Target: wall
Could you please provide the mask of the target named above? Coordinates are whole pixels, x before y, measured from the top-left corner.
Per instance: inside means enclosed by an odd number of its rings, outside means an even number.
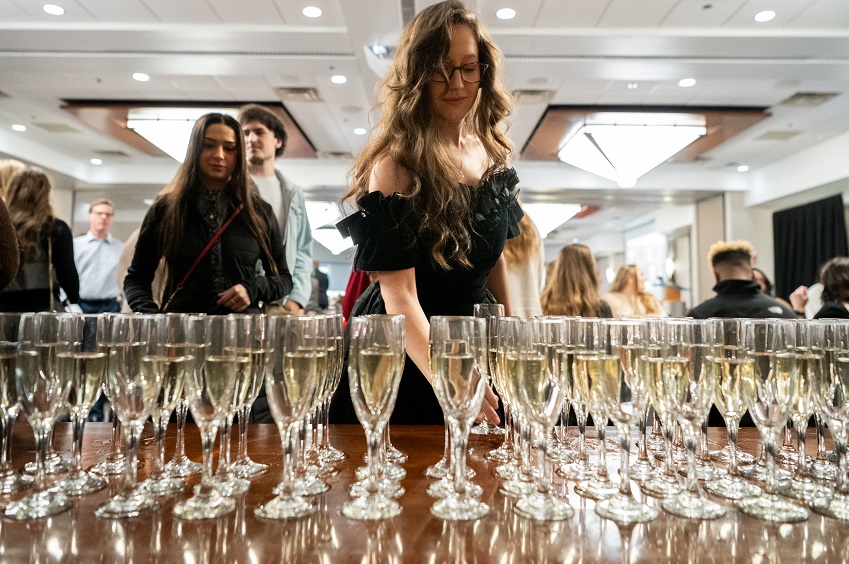
[[[772,217],[773,210],[761,207],[746,207],[745,203],[746,197],[743,193],[726,193],[725,198],[725,240],[736,240],[741,239],[749,241],[753,246],[757,254],[755,265],[766,273],[767,277],[774,282],[774,251]]]
[[[694,269],[697,273],[694,303],[699,303],[714,296],[712,288],[715,284],[715,280],[712,268],[707,264],[706,259],[710,245],[725,238],[724,197],[722,195],[700,201],[696,205],[696,217],[693,259],[693,263],[699,265],[697,269]]]

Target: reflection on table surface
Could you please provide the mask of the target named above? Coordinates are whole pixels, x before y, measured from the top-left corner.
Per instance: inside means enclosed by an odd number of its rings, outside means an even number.
[[[443,427],[392,426],[392,443],[410,456],[402,484],[407,493],[399,499],[404,511],[394,520],[370,523],[347,520],[339,512],[366,446],[361,426],[331,426],[332,443],[351,457],[340,465],[340,473],[328,479],[332,490],[315,500],[321,510],[311,517],[292,521],[263,521],[254,517],[253,507],[274,497],[271,491],[282,477],[281,441],[274,425],[251,425],[248,451],[253,459],[270,465],[270,471],[252,482],[249,492],[237,498],[236,513],[210,522],[183,522],[170,515],[174,503],[190,495],[190,491],[162,502],[160,509],[152,515],[126,520],[106,520],[95,517],[94,509],[119,490],[120,478],[114,477],[108,489],[76,499],[72,509],[56,516],[32,522],[0,521],[0,560],[12,562],[96,561],[101,562],[316,562],[617,562],[626,560],[652,562],[837,562],[849,560],[849,524],[812,514],[808,522],[794,525],[769,526],[736,510],[715,521],[694,522],[661,512],[660,518],[647,524],[620,528],[594,514],[593,503],[572,493],[573,483],[555,477],[555,487],[577,511],[573,518],[560,522],[543,523],[526,520],[512,513],[513,500],[497,492],[498,482],[491,472],[495,464],[484,460],[483,454],[498,444],[496,439],[471,437],[469,464],[478,474],[474,481],[484,487],[483,500],[493,508],[488,516],[475,522],[443,522],[429,513],[433,500],[424,492],[431,481],[423,476],[424,469],[442,456]],[[89,423],[85,427],[84,466],[90,466],[109,453],[111,424]],[[24,422],[15,426],[13,455],[17,467],[34,458],[32,431]],[[152,467],[153,447],[152,430],[148,424],[141,442],[139,476],[143,479]],[[71,448],[70,424],[56,425],[54,445],[57,451],[69,456]],[[753,453],[759,444],[756,428],[740,429],[740,448]],[[200,440],[195,426],[187,427],[186,447],[191,458],[200,460]],[[617,467],[614,428],[609,428],[607,439],[611,472]],[[708,436],[715,447],[725,443],[725,429],[711,428]],[[175,437],[169,429],[166,456],[171,456]],[[815,449],[814,431],[807,444]],[[5,498],[4,503],[22,494]]]

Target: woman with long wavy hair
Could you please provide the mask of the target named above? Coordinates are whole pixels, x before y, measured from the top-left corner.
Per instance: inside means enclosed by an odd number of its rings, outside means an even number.
[[[591,317],[612,317],[610,307],[600,296],[597,269],[591,250],[586,245],[575,243],[562,248],[553,267],[552,275],[546,280],[546,285],[541,296],[542,307],[544,315],[557,315]]]
[[[530,216],[525,214],[519,223],[520,235],[507,240],[504,251],[507,267],[507,274],[513,315],[531,318],[542,315],[541,302],[541,287],[544,271],[544,251],[540,235]]]
[[[383,312],[406,315],[407,360],[391,422],[443,424],[443,415],[429,381],[428,344],[430,315],[472,315],[475,304],[493,299],[509,308],[505,263],[502,255],[505,239],[517,235],[521,212],[516,202],[518,178],[507,162],[513,148],[506,135],[506,120],[511,110],[511,101],[501,84],[501,55],[474,12],[458,0],[445,1],[424,9],[406,25],[395,52],[392,66],[382,85],[382,96],[377,105],[381,118],[371,140],[353,165],[351,188],[342,199],[352,202],[358,211],[339,223],[340,230],[357,244],[354,268],[377,272],[378,281],[368,288],[356,303],[351,316]],[[344,379],[334,398],[331,415],[335,421],[356,421]],[[496,398],[490,392],[479,417],[497,423]]]
[[[655,296],[645,291],[645,277],[637,265],[627,264],[619,268],[611,284],[609,292],[602,297],[610,306],[614,317],[655,317],[665,315],[662,306]]]
[[[15,312],[29,312],[55,310],[60,306],[60,287],[65,293],[69,303],[77,303],[79,299],[79,279],[74,261],[73,238],[68,224],[57,218],[51,200],[52,185],[44,170],[32,166],[21,170],[11,178],[6,188],[5,199],[16,235],[20,254],[20,266],[12,282],[0,293],[0,311]]]
[[[270,302],[280,298],[291,289],[292,281],[285,262],[284,249],[278,224],[269,205],[261,199],[247,172],[244,138],[238,121],[225,114],[211,113],[203,116],[195,122],[185,159],[172,182],[155,201],[143,220],[132,260],[124,281],[124,288],[129,306],[136,312],[170,311],[221,314],[234,312],[259,313],[259,302]],[[163,302],[161,309],[155,302],[152,289],[153,277],[162,258],[165,266]],[[220,229],[221,234],[191,273],[191,266]],[[256,262],[261,262],[265,274],[257,275]]]

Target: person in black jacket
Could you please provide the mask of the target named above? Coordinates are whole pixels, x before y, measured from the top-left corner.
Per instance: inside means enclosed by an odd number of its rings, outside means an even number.
[[[237,121],[228,115],[211,113],[199,118],[193,129],[186,157],[172,182],[154,203],[144,218],[129,269],[124,281],[124,290],[130,308],[136,312],[159,312],[151,287],[155,272],[162,259],[166,268],[162,311],[224,314],[234,312],[259,313],[259,303],[278,300],[291,290],[292,281],[285,259],[285,251],[278,224],[269,205],[261,199],[247,172],[244,137]],[[216,233],[223,229],[222,234],[192,271],[192,266]],[[257,275],[256,262],[262,262],[264,275]]]
[[[821,296],[823,304],[814,316],[814,319],[820,319],[849,318],[849,257],[834,257],[824,264],[820,271],[820,279],[823,287]],[[791,294],[790,298],[795,310],[800,316],[804,316],[804,311],[808,301],[808,287],[800,286]]]
[[[785,318],[792,319],[796,317],[793,311],[763,293],[758,283],[753,280],[752,260],[756,253],[748,241],[720,241],[709,247],[708,260],[713,269],[717,284],[713,288],[717,295],[693,308],[687,315],[699,319],[714,317],[735,318]]]

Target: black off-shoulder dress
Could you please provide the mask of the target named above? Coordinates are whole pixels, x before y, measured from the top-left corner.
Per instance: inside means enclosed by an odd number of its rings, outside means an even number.
[[[512,168],[491,175],[472,193],[470,217],[471,251],[469,255],[472,268],[453,265],[451,270],[443,270],[430,259],[431,239],[419,233],[420,222],[407,199],[396,195],[385,197],[381,192],[370,192],[359,200],[360,210],[336,224],[343,236],[350,236],[357,247],[354,263],[354,269],[372,271],[392,271],[414,268],[418,299],[428,319],[433,315],[472,315],[475,304],[487,302],[487,279],[503,251],[505,240],[519,235],[518,223],[523,214],[517,202],[518,177]],[[443,424],[442,412],[431,385],[408,357],[405,363],[395,408],[390,420],[392,424]],[[346,362],[341,382],[332,400],[330,413],[331,423],[357,423],[350,395]],[[351,316],[386,312],[377,281],[356,302]]]

